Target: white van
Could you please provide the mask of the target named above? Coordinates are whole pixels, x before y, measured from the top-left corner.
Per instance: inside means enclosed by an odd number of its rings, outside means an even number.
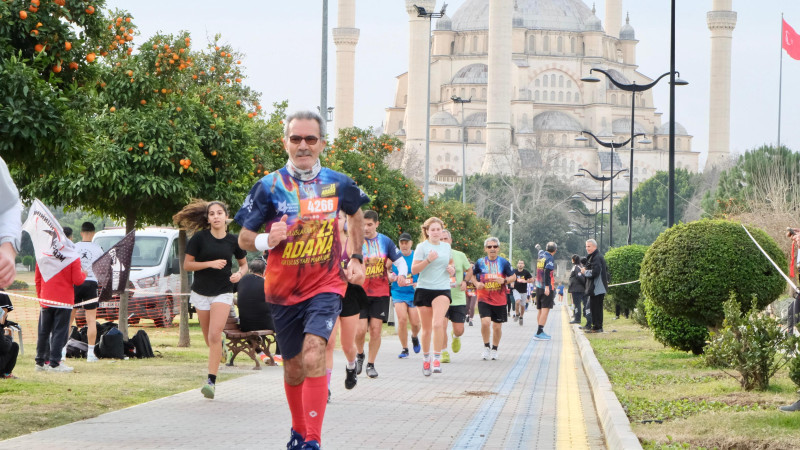
[[[152,319],[157,327],[166,327],[171,325],[174,317],[180,313],[180,297],[174,297],[173,293],[180,293],[180,267],[178,257],[178,242],[179,230],[165,227],[148,227],[136,231],[128,287],[134,291],[129,298],[129,324],[136,324],[142,319]],[[106,251],[125,236],[125,228],[109,228],[96,233],[93,241]],[[112,301],[102,302],[98,305],[97,317],[112,320],[118,320],[119,297],[115,295]],[[83,310],[78,310],[78,317],[85,322]]]

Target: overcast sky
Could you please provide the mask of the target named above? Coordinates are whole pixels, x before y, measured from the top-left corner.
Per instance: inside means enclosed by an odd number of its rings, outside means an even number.
[[[139,0],[135,1],[108,0],[109,8],[124,8],[131,12],[142,34],[136,41],[140,43],[157,31],[170,32],[191,31],[196,46],[219,32],[224,40],[246,55],[243,61],[248,76],[245,82],[261,93],[264,106],[283,100],[289,100],[289,111],[316,108],[320,102],[322,0],[265,1],[222,4],[215,0]],[[782,12],[788,23],[800,33],[800,0],[733,0],[733,8],[739,15],[733,35],[731,122],[731,152],[740,153],[765,143],[773,144],[777,141],[778,91]],[[360,38],[356,51],[355,126],[380,126],[385,116],[385,108],[391,106],[396,86],[396,76],[408,70],[408,16],[405,10],[405,0],[356,0],[356,27],[360,29]],[[705,160],[708,138],[710,32],[706,23],[706,13],[711,7],[711,0],[689,1],[677,1],[676,68],[690,85],[676,88],[676,119],[694,136],[693,149],[702,152],[701,165]],[[668,0],[623,0],[623,14],[628,11],[638,40],[637,57],[640,72],[653,78],[669,70],[670,4]],[[783,105],[781,142],[796,151],[800,150],[800,71],[800,62],[783,54]],[[668,84],[663,82],[654,88],[654,102],[665,123],[669,114]],[[331,39],[329,45],[328,106],[335,104],[335,47]],[[337,0],[329,0],[329,28],[335,28],[337,19]],[[466,0],[450,0],[447,11],[450,17]],[[597,16],[604,21],[604,0],[596,1]]]

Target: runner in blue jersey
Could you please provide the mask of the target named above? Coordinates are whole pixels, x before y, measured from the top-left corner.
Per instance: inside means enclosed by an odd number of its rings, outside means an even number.
[[[395,265],[392,265],[392,272],[389,276],[391,283],[391,296],[394,306],[397,332],[403,350],[397,357],[403,359],[409,356],[407,325],[411,324],[411,339],[414,352],[419,353],[421,349],[418,337],[421,325],[419,314],[413,303],[416,283],[420,275],[407,275],[403,287],[398,282],[403,282]],[[403,232],[398,238],[398,245],[407,266],[411,267],[413,260],[413,241],[411,235]]]

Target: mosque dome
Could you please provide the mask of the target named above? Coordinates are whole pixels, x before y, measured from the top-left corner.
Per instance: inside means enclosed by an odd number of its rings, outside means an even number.
[[[593,4],[590,17],[585,21],[584,31],[597,31],[602,32],[603,30],[602,24],[600,19],[596,15],[596,10]]]
[[[626,118],[622,118],[612,121],[612,133],[625,136],[630,134],[630,119]],[[646,128],[638,122],[634,122],[634,132],[647,134]]]
[[[454,84],[487,84],[488,80],[488,65],[479,63],[475,63],[466,66],[462,68],[456,73],[451,81]]]
[[[449,126],[457,126],[458,122],[456,118],[447,111],[440,111],[430,116],[430,125]]]
[[[436,30],[441,31],[450,31],[452,28],[452,20],[446,14],[439,18],[436,22]]]
[[[621,40],[635,40],[635,32],[633,28],[630,24],[629,14],[626,17],[626,23],[620,28],[619,35]]]
[[[542,29],[580,32],[585,30],[587,20],[592,17],[592,13],[582,0],[516,0],[514,8],[513,27],[523,27],[529,29]],[[454,14],[452,20],[452,29],[458,31],[485,30],[489,28],[489,0],[467,0]]]
[[[657,129],[656,134],[661,135],[669,135],[669,128],[670,122],[666,122]],[[687,131],[684,126],[677,122],[675,124],[675,135],[683,135],[687,136],[689,135]]]
[[[533,119],[533,129],[536,131],[546,131],[550,130],[557,131],[582,131],[582,126],[577,120],[565,113],[557,111],[547,111],[536,115]]]
[[[476,112],[466,117],[464,121],[464,126],[469,127],[486,127],[486,122],[487,116],[486,112]]]

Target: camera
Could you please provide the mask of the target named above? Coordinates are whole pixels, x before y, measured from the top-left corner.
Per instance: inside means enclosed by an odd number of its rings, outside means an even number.
[[[585,267],[588,263],[588,259],[586,257],[582,257],[580,260],[580,264]]]

